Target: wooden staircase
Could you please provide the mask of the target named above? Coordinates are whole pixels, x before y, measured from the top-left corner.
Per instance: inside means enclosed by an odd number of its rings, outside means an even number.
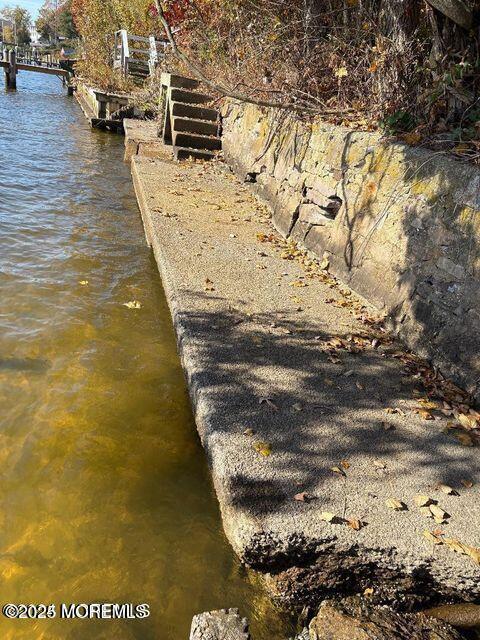
[[[175,158],[179,160],[190,158],[207,160],[212,159],[221,148],[220,125],[218,110],[204,105],[212,101],[212,97],[197,91],[200,83],[196,80],[168,73],[162,73],[161,80],[162,92],[165,98],[165,111],[163,127],[163,140],[165,144],[172,145]]]

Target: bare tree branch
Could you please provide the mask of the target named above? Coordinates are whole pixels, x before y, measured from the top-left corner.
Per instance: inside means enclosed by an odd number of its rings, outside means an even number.
[[[205,75],[202,69],[196,64],[190,60],[178,46],[170,26],[167,21],[159,0],[154,0],[158,18],[162,25],[175,57],[185,65],[196,78],[215,91],[226,97],[232,98],[247,103],[254,104],[258,106],[281,109],[286,109],[298,112],[312,114],[332,114],[350,112],[350,109],[339,109],[329,110],[325,108],[308,107],[294,102],[282,102],[256,99],[233,90],[218,83],[213,81]]]

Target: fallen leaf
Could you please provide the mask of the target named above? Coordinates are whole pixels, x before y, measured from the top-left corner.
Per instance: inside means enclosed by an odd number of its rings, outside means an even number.
[[[426,495],[418,494],[413,499],[413,500],[417,507],[426,507],[432,503],[432,499]]]
[[[428,530],[423,530],[423,535],[427,540],[431,542],[435,545],[439,545],[443,544],[443,542],[435,533],[431,532]]]
[[[458,540],[459,539],[449,538],[443,538],[443,543],[456,552],[461,554],[465,554],[465,545]]]
[[[422,408],[418,408],[418,407],[413,410],[416,414],[420,415],[423,419],[428,420],[433,420],[436,418],[427,410]]]
[[[473,438],[467,433],[457,432],[456,434],[455,432],[455,437],[461,444],[465,446],[472,447],[475,445]]]
[[[440,524],[444,522],[449,516],[449,514],[442,509],[442,508],[435,504],[430,504],[429,508],[436,522]]]
[[[465,554],[469,556],[475,563],[480,565],[480,549],[468,546],[465,546]]]
[[[130,309],[140,309],[142,305],[141,304],[139,301],[134,300],[122,304],[124,306]]]
[[[438,489],[447,495],[451,495],[458,496],[458,492],[450,486],[445,484],[440,484],[439,486],[438,484]]]
[[[468,415],[461,413],[457,415],[457,419],[460,424],[464,427],[468,429],[474,429],[478,427],[477,420],[472,415]]]
[[[334,521],[336,518],[335,514],[330,512],[322,512],[319,517],[322,520],[330,523]]]
[[[370,596],[374,594],[374,589],[372,588],[365,588],[363,594],[366,596]]]
[[[347,460],[342,460],[340,463],[341,467],[344,469],[349,469],[351,465],[350,464]]]
[[[348,75],[348,71],[346,67],[341,67],[335,70],[335,76],[340,79],[340,78],[345,77]]]
[[[254,434],[254,430],[251,428],[246,428],[243,433],[245,435],[250,436]]]
[[[79,283],[80,285],[85,286],[89,284],[89,281],[87,280],[83,280],[79,281]]]
[[[402,511],[407,510],[406,504],[401,501],[393,498],[388,498],[385,502],[387,506],[391,509],[398,511]]]
[[[469,489],[470,488],[472,488],[474,484],[473,481],[465,479],[462,479],[461,481],[462,485]]]
[[[324,257],[322,261],[319,266],[321,270],[328,271],[330,265],[328,257]]]
[[[345,471],[341,468],[337,466],[334,466],[329,469],[332,471],[343,476],[346,476]]]
[[[306,492],[300,492],[295,495],[294,498],[296,501],[307,502],[311,499],[311,496]]]
[[[363,524],[360,520],[354,518],[350,518],[348,519],[347,520],[347,526],[348,526],[353,529],[353,530],[358,531],[362,528]]]
[[[258,442],[253,445],[253,446],[256,451],[263,456],[266,457],[270,456],[271,452],[271,446],[269,443],[265,442]]]

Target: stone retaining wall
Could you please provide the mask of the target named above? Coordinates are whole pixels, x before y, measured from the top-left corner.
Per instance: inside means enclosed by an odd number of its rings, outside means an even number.
[[[480,392],[479,379],[480,307],[478,278],[480,267],[480,169],[433,152],[382,139],[379,133],[361,132],[324,123],[305,125],[288,114],[227,101],[223,107],[223,148],[226,159],[238,174],[253,183],[254,190],[272,204],[274,224],[283,235],[290,237],[319,256],[328,255],[332,271],[375,305],[384,309],[408,345],[429,358],[445,372],[478,396]]]

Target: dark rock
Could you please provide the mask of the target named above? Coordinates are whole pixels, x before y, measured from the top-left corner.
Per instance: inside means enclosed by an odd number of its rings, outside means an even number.
[[[445,622],[428,617],[422,614],[401,614],[386,606],[374,606],[359,598],[350,598],[341,602],[329,601],[323,602],[316,617],[310,622],[310,640],[457,640],[461,640],[462,636],[454,629]]]

